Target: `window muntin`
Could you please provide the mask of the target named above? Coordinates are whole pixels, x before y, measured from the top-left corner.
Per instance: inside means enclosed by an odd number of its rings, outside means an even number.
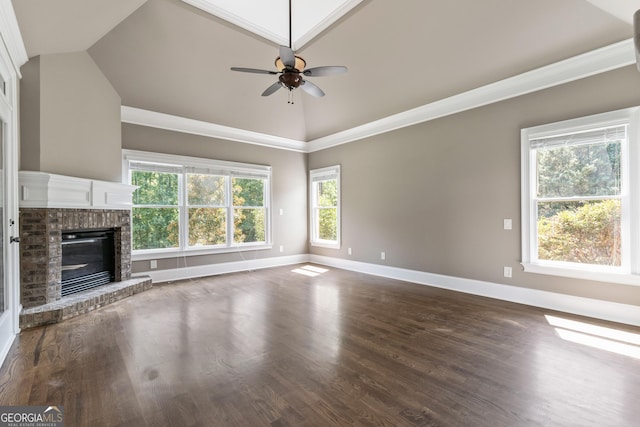
[[[640,151],[636,147],[638,139],[638,109],[632,108],[522,130],[522,261],[525,271],[530,272],[628,284],[640,284],[638,255],[640,255],[640,216],[638,174],[637,170],[640,165]]]
[[[197,253],[220,252],[270,247],[270,215],[269,208],[271,167],[261,166],[125,150],[125,166],[131,183],[140,187],[134,192],[132,228],[134,255],[154,254],[182,252]]]
[[[311,245],[333,247],[340,247],[340,166],[334,166],[326,168],[314,170],[310,172],[311,238]]]

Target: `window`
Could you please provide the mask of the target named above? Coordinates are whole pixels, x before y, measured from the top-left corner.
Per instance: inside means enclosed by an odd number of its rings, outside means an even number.
[[[640,226],[637,204],[640,200],[636,194],[640,188],[637,171],[639,166],[636,132],[638,114],[634,108],[522,130],[522,258],[525,271],[621,283],[640,284],[638,256],[640,256],[638,233]]]
[[[245,249],[270,248],[270,212],[269,208],[271,167],[253,165],[125,150],[125,168],[130,184],[138,186],[133,195],[132,222],[132,234],[133,254],[136,259],[161,256],[164,252],[169,256],[179,254],[195,254],[236,251]]]
[[[310,196],[311,216],[310,220],[311,244],[315,246],[322,246],[334,248],[340,248],[340,166],[334,166],[310,171]]]

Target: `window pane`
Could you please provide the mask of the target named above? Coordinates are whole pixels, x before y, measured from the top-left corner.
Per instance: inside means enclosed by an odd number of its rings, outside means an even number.
[[[621,142],[604,142],[571,146],[554,146],[537,149],[537,195],[542,198],[559,197],[619,195],[621,191],[621,177],[620,168]]]
[[[178,223],[179,213],[178,208],[140,208],[134,207],[132,211],[132,223],[133,245],[133,250],[145,249],[177,248],[179,245],[179,228]]]
[[[319,181],[317,184],[317,206],[337,206],[337,180],[328,180],[326,181]]]
[[[256,207],[260,206],[264,206],[264,180],[260,179],[237,178],[233,178],[232,182],[234,199],[232,204],[235,206],[252,206]]]
[[[337,240],[337,208],[326,208],[318,210],[318,217],[319,221],[318,228],[318,238],[322,240],[329,240],[333,241]]]
[[[178,204],[178,175],[173,173],[164,173],[149,171],[142,171],[136,170],[132,172],[132,184],[140,187],[133,193],[133,205],[165,205],[169,206]]]
[[[225,181],[225,177],[205,174],[188,174],[188,185],[188,205],[225,206],[226,202]]]
[[[189,246],[216,245],[226,243],[226,208],[191,208],[188,210],[189,220]]]
[[[538,203],[538,218],[537,222],[538,240],[538,260],[552,260],[590,264],[616,266],[621,266],[621,233],[620,229],[621,205],[620,200],[602,200],[604,201],[572,202],[554,202]]]
[[[266,209],[245,209],[239,208],[234,210],[234,223],[235,227],[234,232],[234,242],[239,243],[266,242],[265,225]]]

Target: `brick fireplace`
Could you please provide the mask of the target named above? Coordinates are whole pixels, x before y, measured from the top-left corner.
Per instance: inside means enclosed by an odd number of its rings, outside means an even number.
[[[20,232],[21,240],[20,247],[21,269],[21,302],[24,308],[33,307],[61,300],[62,252],[62,232],[67,231],[106,229],[114,229],[115,257],[115,281],[119,282],[131,279],[131,265],[130,210],[115,210],[40,208],[20,208]]]
[[[19,172],[20,194],[20,296],[23,309],[19,319],[22,328],[57,322],[83,313],[150,288],[151,280],[147,277],[131,279],[131,196],[136,187],[123,184],[69,177],[38,172]],[[62,298],[62,234],[69,231],[113,230],[115,282]]]

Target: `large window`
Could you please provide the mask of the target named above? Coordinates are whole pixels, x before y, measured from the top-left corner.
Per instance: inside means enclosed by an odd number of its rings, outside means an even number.
[[[310,197],[311,213],[310,218],[311,244],[315,246],[323,246],[335,248],[340,248],[340,166],[334,166],[310,171]]]
[[[124,156],[127,175],[131,184],[138,187],[133,195],[132,226],[133,255],[142,260],[147,255],[155,257],[164,253],[175,256],[176,252],[191,253],[211,253],[270,247],[270,213],[269,206],[271,169],[267,166],[251,165],[179,156],[164,155],[126,150]]]
[[[638,234],[640,223],[638,212],[639,169],[637,142],[637,111],[630,109],[531,128],[522,130],[522,194],[523,244],[522,255],[525,271],[624,283],[640,283],[638,274],[640,264],[636,259],[640,256]]]

